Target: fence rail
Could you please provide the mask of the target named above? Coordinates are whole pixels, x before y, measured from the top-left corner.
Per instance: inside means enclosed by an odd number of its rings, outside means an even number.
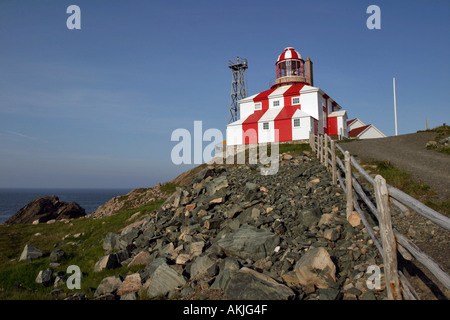
[[[395,206],[402,212],[411,209],[448,231],[450,231],[450,219],[396,188],[388,185],[383,177],[378,175],[374,178],[367,173],[349,153],[325,134],[317,136],[311,133],[309,141],[313,152],[324,166],[331,171],[333,184],[339,183],[345,193],[347,202],[346,213],[348,218],[355,210],[359,215],[361,220],[383,258],[385,268],[386,290],[389,299],[397,300],[401,299],[416,300],[420,299],[402,272],[398,269],[397,252],[407,260],[414,258],[427,268],[446,288],[450,291],[450,277],[437,262],[423,252],[411,241],[392,226],[389,203]],[[360,174],[374,189],[376,204],[373,203],[358,180],[352,173],[352,165]],[[358,201],[362,201],[379,223],[381,241],[376,235]],[[344,162],[336,154],[336,148],[344,155]]]

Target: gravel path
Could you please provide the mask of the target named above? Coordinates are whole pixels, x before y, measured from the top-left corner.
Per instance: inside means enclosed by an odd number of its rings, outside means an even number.
[[[343,149],[348,151],[353,155],[357,155],[360,160],[368,160],[372,159],[381,161],[388,160],[395,166],[405,170],[410,173],[413,179],[422,183],[429,185],[431,189],[436,192],[436,200],[442,201],[450,198],[450,156],[433,150],[426,149],[425,144],[437,135],[433,132],[421,132],[416,133],[384,138],[385,139],[372,139],[350,142],[352,143],[340,143]]]

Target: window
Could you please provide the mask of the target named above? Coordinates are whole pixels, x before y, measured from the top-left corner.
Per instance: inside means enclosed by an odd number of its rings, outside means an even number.
[[[265,130],[269,130],[269,123],[268,122],[264,122],[263,125],[263,129]]]
[[[294,127],[300,127],[300,119],[294,119]]]
[[[300,98],[298,97],[293,97],[292,100],[292,105],[299,105],[300,103]]]
[[[261,110],[262,108],[262,103],[260,102],[256,103],[255,104],[255,110]]]
[[[280,105],[280,101],[279,100],[275,100],[274,102],[273,100],[273,106],[276,107]]]

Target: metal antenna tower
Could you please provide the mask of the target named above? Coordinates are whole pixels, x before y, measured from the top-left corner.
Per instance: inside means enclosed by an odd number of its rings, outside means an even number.
[[[231,101],[230,104],[230,118],[229,123],[233,122],[238,120],[239,116],[239,106],[238,101],[246,97],[246,89],[245,72],[248,67],[247,59],[238,57],[234,60],[229,60],[229,64],[228,66],[232,71]]]

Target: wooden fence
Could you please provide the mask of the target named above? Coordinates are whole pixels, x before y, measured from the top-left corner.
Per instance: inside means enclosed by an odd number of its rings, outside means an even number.
[[[324,166],[331,171],[333,184],[339,183],[345,192],[347,203],[346,213],[348,218],[354,211],[358,213],[367,231],[383,258],[384,264],[386,288],[389,299],[398,300],[402,299],[413,300],[420,300],[414,289],[404,275],[398,268],[397,257],[398,253],[409,261],[413,257],[428,269],[446,288],[450,291],[450,277],[439,264],[421,250],[405,236],[399,233],[391,224],[390,203],[404,212],[411,209],[448,231],[450,231],[450,219],[423,204],[400,190],[388,185],[383,177],[378,174],[374,179],[363,169],[349,152],[344,150],[327,135],[316,136],[311,133],[309,141],[313,152]],[[374,205],[360,183],[352,173],[352,165],[371,186],[373,186],[376,200]],[[359,205],[359,201],[364,202],[370,213],[375,217],[379,224],[380,242],[368,221],[365,213]],[[335,154],[337,148],[344,156],[343,160]]]

